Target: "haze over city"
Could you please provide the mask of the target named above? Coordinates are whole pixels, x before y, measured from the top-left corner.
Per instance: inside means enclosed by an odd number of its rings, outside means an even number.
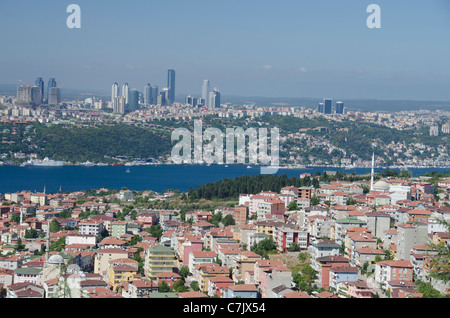
[[[450,100],[450,66],[448,60],[450,45],[445,39],[450,31],[450,5],[445,1],[429,1],[426,6],[419,6],[420,1],[409,1],[408,5],[390,1],[376,1],[381,9],[381,29],[369,29],[366,24],[368,1],[288,1],[177,1],[156,1],[111,2],[77,0],[81,10],[81,29],[69,29],[66,25],[68,1],[42,1],[0,2],[0,10],[5,13],[0,23],[2,43],[0,84],[33,83],[37,75],[46,79],[55,77],[62,88],[109,91],[113,82],[126,83],[142,91],[147,82],[164,88],[168,67],[177,70],[177,94],[201,94],[202,80],[207,79],[225,95],[279,97],[316,97],[433,100]]]

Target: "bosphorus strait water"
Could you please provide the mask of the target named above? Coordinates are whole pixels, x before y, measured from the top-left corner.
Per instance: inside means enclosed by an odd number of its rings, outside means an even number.
[[[158,192],[162,192],[169,189],[173,190],[188,191],[190,187],[196,188],[197,186],[227,178],[232,179],[239,176],[260,174],[260,167],[256,166],[249,168],[245,165],[231,165],[227,167],[223,165],[161,165],[156,166],[144,165],[140,166],[94,166],[90,167],[82,166],[38,167],[0,166],[0,194],[25,190],[40,192],[45,188],[47,193],[55,193],[59,191],[79,191],[103,188],[119,189],[125,187],[131,190],[152,190]],[[370,168],[356,168],[348,170],[341,168],[316,167],[300,169],[279,169],[277,174],[297,177],[301,174],[306,172],[312,174],[325,171],[339,171],[349,173],[363,174],[370,173]],[[449,168],[411,168],[414,177],[432,171],[443,172],[449,172]],[[379,168],[375,172],[386,170]]]

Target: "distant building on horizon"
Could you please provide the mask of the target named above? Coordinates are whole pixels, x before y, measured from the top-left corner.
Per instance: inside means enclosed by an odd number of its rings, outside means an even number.
[[[205,106],[208,106],[208,102],[210,90],[210,85],[209,80],[204,80],[202,88],[202,98],[205,102]]]
[[[152,86],[152,100],[151,104],[154,105],[158,104],[157,103],[158,96],[159,94],[159,90],[158,86]]]
[[[128,109],[131,112],[136,110],[139,109],[139,91],[136,89],[133,89],[129,90]]]
[[[159,94],[157,100],[157,105],[160,106],[166,106],[168,102],[167,97],[168,99],[168,88],[163,88]]]
[[[153,102],[152,92],[152,88],[150,84],[151,83],[147,83],[147,84],[144,89],[144,104],[147,105],[151,105]]]
[[[439,134],[439,126],[435,125],[431,125],[433,126],[430,126],[430,136],[438,136]]]
[[[318,106],[317,112],[318,111],[319,113],[323,113],[324,111],[324,105],[321,101]]]
[[[122,96],[126,97],[125,98],[125,103],[128,104],[129,102],[129,87],[128,83],[126,83],[123,85],[122,92]]]
[[[185,104],[190,105],[192,107],[196,107],[197,105],[197,103],[198,99],[190,95],[188,95],[185,100]]]
[[[168,91],[166,99],[167,98],[167,103],[172,104],[175,100],[175,70],[171,69],[168,70],[167,79],[167,87]]]
[[[48,105],[58,106],[61,102],[61,89],[58,87],[50,87],[49,92],[48,101]]]
[[[126,106],[125,100],[125,96],[123,96],[119,95],[114,98],[113,105],[113,113],[120,114],[125,114]]]
[[[44,101],[44,82],[42,77],[37,77],[35,83],[36,86],[39,87],[41,95],[40,102],[38,103],[42,104]]]
[[[213,88],[215,89],[209,93],[209,97],[208,106],[210,110],[221,107],[220,106],[220,93],[218,89],[217,88]]]
[[[112,87],[111,102],[113,103],[116,97],[119,96],[120,92],[119,94],[119,86],[117,82],[113,84]]]
[[[42,102],[41,88],[37,86],[32,86],[29,84],[25,85],[22,85],[17,87],[17,104],[22,105],[26,105],[28,106],[41,104]]]
[[[323,113],[326,114],[331,114],[332,112],[332,99],[328,98],[324,98],[323,101]]]
[[[344,103],[342,101],[338,101],[337,103],[336,101],[336,114],[344,114]]]
[[[49,101],[49,97],[51,88],[56,87],[57,87],[57,83],[55,79],[56,78],[49,78],[48,84],[47,87],[46,104],[47,102],[47,105]]]

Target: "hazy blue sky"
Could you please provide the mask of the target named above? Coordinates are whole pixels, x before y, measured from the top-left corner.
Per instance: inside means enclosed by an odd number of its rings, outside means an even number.
[[[61,87],[109,90],[113,82],[128,82],[131,88],[142,90],[147,82],[160,87],[165,86],[167,68],[174,68],[177,73],[177,94],[201,94],[202,80],[207,79],[225,95],[284,97],[311,97],[450,100],[450,1],[446,0],[375,0],[371,1],[359,0],[148,0],[117,1],[113,0],[71,0],[10,1],[0,0],[0,84],[15,84],[17,80],[33,82],[37,76],[56,78]],[[81,29],[68,29],[66,8],[71,2],[81,6]],[[381,7],[381,29],[368,29],[366,7],[373,2]]]

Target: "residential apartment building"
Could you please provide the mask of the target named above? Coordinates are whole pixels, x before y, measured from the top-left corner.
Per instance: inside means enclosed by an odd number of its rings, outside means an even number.
[[[384,290],[388,290],[388,284],[393,281],[413,282],[413,266],[409,260],[387,260],[385,261],[381,261],[376,263],[375,268],[375,282],[379,284]]]
[[[241,251],[238,255],[234,256],[232,266],[233,270],[232,272],[233,282],[237,283],[245,280],[246,273],[254,270],[255,263],[259,260],[261,260],[261,256],[253,252],[249,251]]]
[[[403,223],[397,225],[397,250],[396,259],[401,260],[409,260],[411,251],[413,246],[427,243],[428,239],[428,228],[427,224],[423,223]]]
[[[155,279],[158,273],[171,272],[176,263],[175,251],[171,248],[165,246],[159,245],[150,248],[146,251],[145,256],[144,272],[146,277],[150,279]]]

